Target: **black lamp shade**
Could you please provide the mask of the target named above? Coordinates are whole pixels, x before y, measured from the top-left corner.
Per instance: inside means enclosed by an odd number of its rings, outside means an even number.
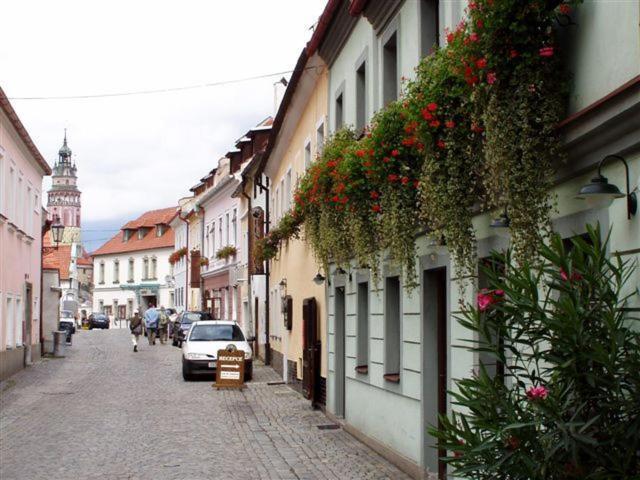
[[[506,213],[502,213],[498,218],[493,219],[489,226],[492,228],[509,228],[510,224],[510,220],[507,214]]]
[[[314,275],[313,282],[317,285],[321,285],[324,283],[325,279],[325,277],[318,272],[315,276]]]
[[[581,188],[576,198],[581,199],[587,199],[588,197],[601,196],[610,197],[611,199],[618,198],[622,198],[626,196],[625,194],[621,192],[617,186],[609,183],[606,177],[600,175],[592,179],[591,183],[586,185]]]

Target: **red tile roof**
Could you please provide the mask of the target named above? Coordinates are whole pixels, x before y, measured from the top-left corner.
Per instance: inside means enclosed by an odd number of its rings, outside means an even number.
[[[83,247],[82,252],[82,256],[78,257],[77,262],[78,265],[88,266],[92,266],[93,264],[93,260],[92,256],[87,253]]]
[[[91,254],[93,256],[153,249],[160,248],[174,247],[174,235],[173,230],[169,227],[169,223],[177,213],[177,206],[163,209],[146,212],[136,219],[126,223],[116,235]],[[136,230],[143,227],[150,229],[142,239],[138,239],[138,232],[133,232],[128,240],[124,242],[124,229]],[[156,236],[157,228],[160,224],[164,224],[166,229],[162,236]]]
[[[58,269],[59,271],[60,280],[69,280],[69,270],[71,259],[71,245],[60,245],[56,248],[47,248],[43,253],[43,269]],[[45,247],[47,243],[50,245],[50,241],[46,242],[46,236],[49,232],[45,236]]]

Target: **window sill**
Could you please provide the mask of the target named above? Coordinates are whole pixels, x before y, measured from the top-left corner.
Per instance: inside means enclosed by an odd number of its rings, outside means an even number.
[[[128,281],[127,279],[127,283],[134,283],[134,280],[133,279],[129,279]]]
[[[357,366],[355,367],[355,371],[360,374],[368,374],[368,365],[360,365],[362,366]]]
[[[398,373],[394,373],[392,374],[387,374],[383,375],[383,378],[387,381],[393,383],[400,383],[400,374]]]
[[[104,285],[106,283],[102,281],[97,283],[100,285]]]
[[[115,281],[111,283],[115,284],[119,284],[121,282],[117,281]]]

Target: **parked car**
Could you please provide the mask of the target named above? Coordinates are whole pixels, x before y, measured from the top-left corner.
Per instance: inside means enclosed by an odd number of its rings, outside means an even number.
[[[185,335],[193,322],[204,320],[211,320],[212,318],[208,312],[194,311],[180,312],[173,324],[172,333],[172,345],[182,347],[182,344],[185,338]]]
[[[201,374],[215,375],[217,355],[218,350],[224,350],[230,345],[235,346],[237,350],[243,351],[245,356],[244,381],[252,380],[252,350],[249,342],[253,341],[253,338],[246,338],[240,327],[234,321],[214,320],[193,322],[184,341],[182,360],[182,374],[185,381],[192,379],[194,375]]]
[[[89,318],[89,330],[96,328],[105,329],[109,329],[110,321],[108,316],[104,314],[96,313],[98,314],[91,314]]]

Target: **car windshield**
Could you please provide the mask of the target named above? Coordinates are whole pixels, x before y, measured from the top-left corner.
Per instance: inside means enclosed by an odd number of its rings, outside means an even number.
[[[191,330],[191,334],[189,338],[190,341],[244,341],[245,339],[241,329],[236,325],[195,325]]]
[[[191,312],[187,312],[182,315],[180,322],[184,324],[189,324],[201,320],[206,320],[210,319],[209,313]]]
[[[97,320],[106,320],[107,318],[107,316],[103,314],[99,314],[94,317]]]

